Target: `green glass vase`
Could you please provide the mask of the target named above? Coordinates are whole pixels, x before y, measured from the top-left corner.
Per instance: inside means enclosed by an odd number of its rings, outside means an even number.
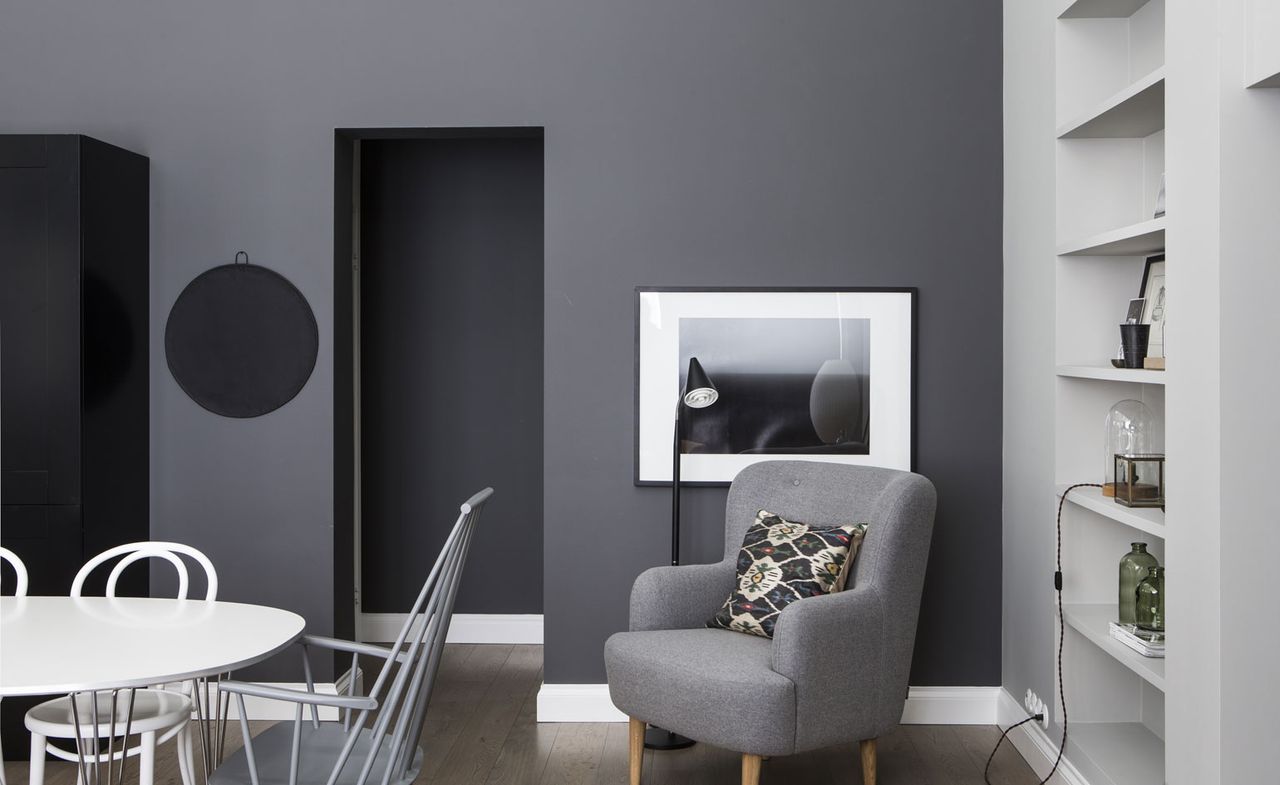
[[[1124,555],[1119,563],[1118,619],[1121,624],[1135,624],[1135,613],[1136,593],[1138,585],[1148,574],[1149,568],[1158,566],[1158,560],[1147,551],[1147,543],[1134,541],[1131,545],[1132,550]]]
[[[1135,614],[1137,626],[1144,630],[1164,633],[1165,629],[1165,602],[1164,567],[1151,567],[1147,576],[1137,586]]]

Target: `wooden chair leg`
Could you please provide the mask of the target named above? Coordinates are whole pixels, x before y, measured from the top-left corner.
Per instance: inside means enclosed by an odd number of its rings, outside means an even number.
[[[863,777],[863,785],[875,785],[877,764],[876,752],[877,748],[876,743],[876,738],[862,740],[860,743],[860,748]]]
[[[743,753],[742,759],[742,770],[741,781],[742,785],[758,785],[760,779],[762,756]]]
[[[630,785],[640,785],[641,781],[646,723],[633,717],[629,721],[629,761]]]

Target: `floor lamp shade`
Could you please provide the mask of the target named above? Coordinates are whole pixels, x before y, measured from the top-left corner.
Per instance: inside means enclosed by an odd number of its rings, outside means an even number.
[[[684,405],[696,409],[705,408],[714,404],[718,399],[718,392],[696,357],[692,357],[689,364],[683,398]]]

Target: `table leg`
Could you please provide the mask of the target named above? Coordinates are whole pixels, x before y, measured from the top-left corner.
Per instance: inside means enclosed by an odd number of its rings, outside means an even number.
[[[128,758],[128,744],[134,707],[135,689],[129,688],[123,736],[117,733],[117,724],[119,712],[119,689],[110,691],[110,718],[108,722],[107,750],[105,759],[106,775],[104,780],[102,770],[104,761],[101,746],[103,740],[98,731],[102,724],[99,718],[98,706],[99,696],[95,691],[69,694],[72,711],[79,778],[78,782],[84,785],[122,785]],[[88,717],[82,717],[79,697],[87,695],[90,703]],[[117,736],[121,738],[119,770],[115,765]],[[88,729],[84,724],[85,719],[92,725]]]
[[[219,686],[224,676],[229,678],[231,673],[218,674],[210,678],[200,678],[193,682],[193,696],[199,729],[199,737],[206,783],[216,767],[222,762],[225,745],[226,728],[229,711],[230,695],[222,693]]]

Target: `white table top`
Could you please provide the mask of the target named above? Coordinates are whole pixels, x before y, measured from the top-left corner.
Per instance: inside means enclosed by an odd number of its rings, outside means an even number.
[[[60,694],[88,690],[146,686],[227,672],[263,660],[293,643],[303,633],[305,619],[289,611],[247,604],[151,598],[57,597],[0,597],[0,696]]]

